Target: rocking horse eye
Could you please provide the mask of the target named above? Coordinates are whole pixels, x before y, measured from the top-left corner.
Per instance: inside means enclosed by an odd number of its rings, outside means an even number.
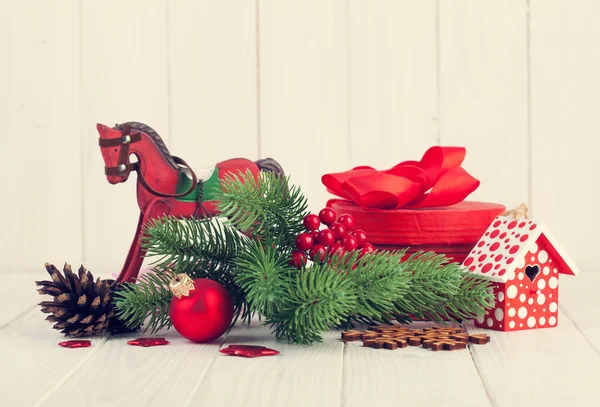
[[[119,150],[116,148],[115,147],[114,152],[117,152]]]

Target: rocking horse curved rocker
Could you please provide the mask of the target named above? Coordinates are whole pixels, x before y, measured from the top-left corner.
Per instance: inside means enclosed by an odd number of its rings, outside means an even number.
[[[235,158],[218,163],[206,179],[198,180],[194,172],[183,159],[171,155],[161,138],[151,127],[139,122],[128,122],[113,127],[97,124],[97,129],[100,136],[99,143],[105,164],[105,173],[109,183],[115,184],[127,181],[132,170],[138,173],[137,199],[140,210],[138,225],[124,265],[115,283],[134,282],[137,277],[146,252],[139,242],[145,227],[149,220],[167,215],[184,218],[203,216],[212,216],[218,213],[216,200],[210,187],[218,187],[227,174],[252,173],[257,180],[260,170],[283,174],[282,168],[275,160],[268,158],[254,162],[244,158]],[[137,156],[137,162],[130,162],[130,155]]]

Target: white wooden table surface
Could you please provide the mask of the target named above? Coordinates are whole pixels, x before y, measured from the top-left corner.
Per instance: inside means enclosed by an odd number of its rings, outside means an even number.
[[[361,348],[360,343],[341,344],[337,331],[327,334],[323,343],[307,348],[275,342],[268,328],[258,325],[234,328],[227,337],[210,344],[192,344],[171,331],[163,334],[172,342],[168,346],[148,348],[128,346],[125,341],[140,335],[93,339],[90,349],[64,349],[56,344],[64,338],[51,328],[36,304],[44,297],[37,295],[33,281],[45,277],[42,269],[37,273],[11,272],[3,274],[4,285],[0,286],[0,406],[94,406],[98,405],[153,406],[325,406],[441,405],[474,406],[600,406],[600,321],[597,316],[600,273],[582,272],[577,278],[561,278],[559,325],[555,328],[508,333],[489,331],[491,343],[484,346],[470,345],[469,351],[433,352],[411,347],[394,351]],[[279,356],[248,359],[221,355],[218,348],[227,343],[259,344],[275,348],[281,352]]]

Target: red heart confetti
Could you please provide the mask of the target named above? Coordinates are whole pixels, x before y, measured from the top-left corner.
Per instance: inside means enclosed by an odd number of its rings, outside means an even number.
[[[67,340],[69,341],[64,341],[59,343],[59,347],[60,346],[68,348],[81,348],[90,347],[91,345],[91,341],[89,340]]]
[[[166,345],[169,344],[169,340],[168,342],[165,338],[136,338],[138,339],[131,340],[127,342],[127,344],[135,346],[149,347],[156,346]]]
[[[267,348],[263,346],[247,345],[229,345],[228,348],[221,349],[220,352],[226,354],[236,354],[236,352],[252,352],[263,351],[267,349]]]
[[[227,355],[246,357],[271,356],[279,354],[279,351],[272,349],[267,348],[263,346],[247,345],[229,345],[229,347],[221,349],[220,352]]]

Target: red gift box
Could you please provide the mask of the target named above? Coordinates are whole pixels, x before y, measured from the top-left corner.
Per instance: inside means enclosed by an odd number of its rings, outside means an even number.
[[[351,214],[354,218],[356,227],[364,230],[368,237],[369,242],[379,249],[392,250],[408,248],[408,255],[420,250],[427,251],[434,251],[445,255],[452,261],[462,262],[473,248],[493,220],[506,209],[503,205],[491,203],[465,201],[450,206],[433,208],[413,209],[385,209],[363,208],[352,202],[341,200],[332,200],[327,204],[338,214]]]
[[[467,196],[479,186],[479,181],[466,172],[461,166],[467,151],[461,147],[436,147],[429,148],[420,161],[405,161],[388,170],[379,171],[371,167],[361,166],[345,172],[324,175],[321,180],[331,193],[345,199],[330,200],[327,205],[340,214],[347,213],[354,217],[356,227],[364,230],[372,244],[381,249],[401,249],[409,247],[408,255],[421,250],[438,252],[447,255],[451,260],[462,262],[493,220],[506,209],[502,204],[463,201]]]

